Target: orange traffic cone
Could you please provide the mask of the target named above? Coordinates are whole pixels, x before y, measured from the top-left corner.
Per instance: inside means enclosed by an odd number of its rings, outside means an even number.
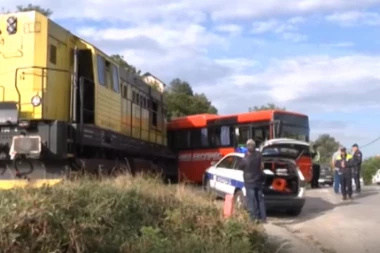
[[[234,196],[229,194],[228,193],[225,197],[224,206],[224,217],[227,218],[231,217],[233,213],[234,203]]]

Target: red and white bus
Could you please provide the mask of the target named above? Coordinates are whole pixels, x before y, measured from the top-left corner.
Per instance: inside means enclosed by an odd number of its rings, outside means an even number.
[[[211,114],[202,114],[183,117],[172,120],[168,124],[168,139],[169,145],[178,155],[178,171],[179,181],[187,181],[195,183],[202,183],[203,175],[205,171],[213,161],[217,161],[222,157],[227,154],[235,151],[237,147],[244,146],[247,140],[251,138],[256,141],[257,147],[266,140],[278,138],[289,138],[309,142],[310,135],[309,124],[309,120],[307,115],[287,111],[275,110],[261,111],[222,116]],[[297,159],[297,163],[301,170],[307,182],[311,182],[312,172],[312,162],[309,150],[301,146],[300,155]]]

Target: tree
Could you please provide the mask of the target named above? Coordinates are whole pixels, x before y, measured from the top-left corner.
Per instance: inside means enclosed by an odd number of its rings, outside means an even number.
[[[265,105],[263,105],[259,107],[258,106],[250,107],[248,109],[249,112],[265,110],[286,110],[286,108],[284,107],[280,107],[276,105],[273,103],[268,103]]]
[[[364,183],[367,185],[372,183],[372,178],[376,173],[379,168],[380,170],[380,157],[372,157],[365,159],[362,164],[362,170],[361,174],[363,178]]]
[[[178,78],[171,80],[170,86],[169,88],[171,92],[174,92],[178,94],[181,93],[183,93],[189,96],[193,96],[194,94],[194,93],[190,84],[189,83]]]
[[[138,69],[134,66],[127,63],[122,55],[116,54],[112,55],[111,54],[111,58],[115,61],[122,67],[126,68],[129,72],[133,73],[139,76],[141,75],[141,70],[136,70]]]
[[[48,17],[50,17],[53,13],[53,11],[47,8],[48,9],[43,8],[38,5],[29,4],[26,6],[19,5],[15,7],[18,12],[22,12],[31,11],[33,10],[38,12]]]
[[[168,89],[164,92],[164,96],[167,107],[168,115],[168,119],[184,116],[197,114],[204,113],[217,114],[217,110],[208,99],[206,95],[202,93],[194,93],[192,88],[189,83],[178,78],[175,78],[169,85]]]
[[[328,134],[321,134],[323,135],[319,135],[317,139],[311,143],[311,146],[316,145],[318,146],[318,149],[320,153],[320,160],[322,164],[330,165],[331,163],[332,156],[338,149],[340,145],[340,144],[336,139]]]

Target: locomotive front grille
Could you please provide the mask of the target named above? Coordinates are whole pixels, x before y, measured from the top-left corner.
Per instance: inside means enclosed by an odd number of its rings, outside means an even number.
[[[41,140],[40,136],[17,136],[13,137],[11,149],[11,154],[39,154],[41,151]]]

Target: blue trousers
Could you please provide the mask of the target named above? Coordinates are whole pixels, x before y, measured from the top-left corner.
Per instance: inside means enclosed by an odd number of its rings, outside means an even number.
[[[341,176],[336,169],[334,172],[334,192],[338,194],[339,194],[340,190],[341,180]]]
[[[263,192],[262,187],[246,187],[246,191],[247,205],[250,216],[252,220],[259,220],[266,221],[266,208],[265,206]]]

